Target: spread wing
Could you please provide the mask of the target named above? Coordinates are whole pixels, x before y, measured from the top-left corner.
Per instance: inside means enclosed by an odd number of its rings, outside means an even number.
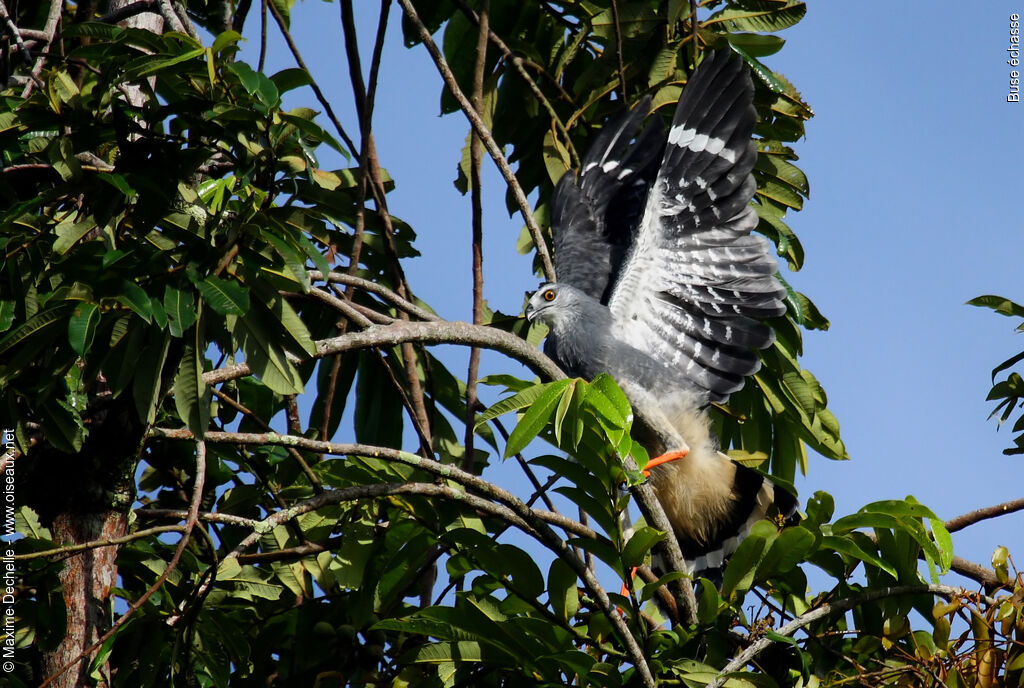
[[[559,281],[569,284],[606,303],[628,250],[650,186],[656,174],[664,143],[664,126],[659,119],[642,128],[650,107],[650,99],[646,98],[631,111],[621,113],[607,124],[593,143],[583,161],[579,180],[573,172],[567,172],[556,186],[552,199],[552,223],[555,253],[555,266]]]
[[[769,346],[774,339],[773,330],[756,319],[784,314],[784,290],[774,276],[778,268],[765,239],[749,234],[759,220],[750,202],[757,186],[751,172],[758,154],[751,138],[757,115],[752,105],[753,87],[746,65],[726,49],[709,54],[691,79],[678,105],[659,172],[651,188],[634,243],[614,285],[609,304],[621,338],[682,373],[695,384],[709,391],[711,401],[723,401],[742,386],[745,377],[757,371],[761,362],[752,350]]]

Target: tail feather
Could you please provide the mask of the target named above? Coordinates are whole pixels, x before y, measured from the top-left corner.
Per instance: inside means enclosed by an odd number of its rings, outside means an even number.
[[[674,530],[685,558],[695,577],[702,576],[718,582],[723,567],[756,522],[763,519],[771,520],[782,526],[795,524],[799,519],[798,502],[793,495],[753,469],[740,465],[718,450],[716,440],[710,431],[706,412],[696,408],[687,400],[681,403],[677,400],[663,405],[664,414],[688,446],[689,453],[685,458],[655,467],[650,474],[659,499]],[[653,452],[663,453],[674,447],[653,446]]]

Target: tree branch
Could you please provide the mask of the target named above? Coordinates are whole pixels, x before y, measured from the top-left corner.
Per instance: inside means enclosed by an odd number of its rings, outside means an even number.
[[[185,526],[177,525],[171,526],[159,526],[134,532],[121,537],[101,539],[73,545],[68,545],[52,549],[14,555],[13,560],[18,561],[24,561],[54,556],[60,556],[65,557],[85,551],[99,548],[124,544],[140,539],[167,532],[183,532]]]
[[[358,288],[381,297],[398,308],[422,320],[431,321],[441,321],[440,317],[418,306],[414,303],[400,296],[384,285],[352,275],[334,271],[325,276],[322,272],[315,270],[310,270],[308,274],[313,281],[320,280],[333,283],[339,283]]]
[[[983,600],[988,604],[996,604],[995,600],[987,596],[970,593],[964,589],[938,584],[911,585],[887,587],[869,591],[833,602],[824,604],[805,613],[773,632],[773,636],[789,637],[798,630],[821,618],[836,613],[848,611],[861,604],[884,598],[905,595],[930,594],[951,597],[961,597],[969,599],[973,596]],[[775,642],[772,636],[765,635],[754,642],[727,664],[705,688],[722,688],[730,673],[739,670]]]
[[[570,156],[572,167],[577,168],[581,167],[580,159],[568,131],[553,107],[538,85],[526,70],[525,65],[530,64],[546,75],[546,72],[542,66],[529,63],[519,56],[515,54],[493,30],[488,29],[489,39],[502,54],[505,61],[511,63],[520,76],[528,86],[536,99],[545,109],[548,113],[554,126],[564,138]],[[466,4],[465,0],[454,0],[455,4],[466,17],[476,25],[480,26],[480,17]],[[572,101],[565,92],[559,89],[571,104]],[[555,86],[559,86],[555,80]]]
[[[25,67],[31,69],[33,63],[32,56],[25,44],[21,32],[10,16],[3,0],[0,0],[0,19],[3,20],[5,28],[14,40],[20,54]]]
[[[1024,498],[1009,501],[999,504],[975,510],[951,519],[945,523],[946,529],[951,533],[961,530],[969,526],[984,520],[995,518],[1002,515],[1024,510]]]
[[[341,137],[349,148],[354,154],[358,149],[345,131],[340,121],[316,81],[312,78],[312,74],[306,65],[287,27],[283,18],[273,2],[268,2],[267,6],[274,18],[297,64],[310,75],[311,83],[310,85],[318,101],[323,106],[328,117]]]
[[[222,442],[240,444],[269,444],[299,447],[326,454],[363,456],[398,462],[421,469],[443,478],[453,480],[500,503],[495,505],[484,498],[473,504],[507,507],[517,518],[513,523],[520,527],[519,520],[525,525],[525,530],[569,564],[597,602],[624,643],[628,654],[645,686],[655,688],[655,682],[642,651],[626,624],[595,577],[572,551],[563,539],[554,532],[537,511],[528,507],[514,495],[501,488],[458,468],[395,449],[356,444],[338,444],[321,442],[301,437],[272,434],[208,432],[205,438],[207,442]],[[253,543],[269,528],[307,509],[307,505],[319,505],[334,497],[328,496],[343,491],[337,490],[313,498],[273,514],[258,525],[256,532],[243,540],[228,557],[235,556]],[[193,436],[187,429],[175,430],[153,428],[149,436],[170,439],[189,439]],[[385,489],[378,486],[359,486],[359,489]],[[456,492],[462,500],[472,496]]]
[[[521,214],[532,237],[539,257],[541,261],[545,278],[549,281],[555,281],[555,271],[542,233],[533,216],[528,200],[503,153],[460,88],[443,55],[434,42],[429,32],[409,0],[398,0],[410,21],[416,26],[420,37],[435,63],[446,85],[459,104],[477,134],[484,143],[517,201]]]
[[[314,357],[319,358],[350,350],[394,345],[405,341],[436,344],[478,345],[501,352],[525,365],[538,375],[553,380],[565,378],[565,374],[544,354],[513,334],[487,326],[476,326],[456,321],[435,321],[431,322],[398,322],[388,325],[375,325],[359,332],[350,333],[334,338],[316,342],[317,352]],[[207,384],[212,385],[254,374],[246,362],[203,373],[203,379]]]

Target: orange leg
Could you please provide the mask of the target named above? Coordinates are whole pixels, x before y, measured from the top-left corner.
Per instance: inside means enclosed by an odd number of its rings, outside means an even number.
[[[648,477],[650,476],[650,470],[655,467],[673,461],[684,458],[688,455],[688,450],[684,450],[680,451],[669,451],[659,456],[650,459],[644,471],[644,475]]]
[[[628,597],[630,592],[629,588],[624,581],[620,589],[620,594],[625,597]],[[636,577],[637,567],[632,567],[630,571],[630,579],[634,579]]]

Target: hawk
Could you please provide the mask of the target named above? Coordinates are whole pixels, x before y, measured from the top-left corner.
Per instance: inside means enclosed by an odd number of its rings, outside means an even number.
[[[708,54],[685,88],[667,134],[659,116],[644,126],[650,107],[650,98],[607,123],[585,157],[579,175],[567,171],[556,186],[552,201],[552,225],[558,283],[543,283],[527,304],[526,318],[549,326],[545,350],[568,374],[589,379],[604,371],[614,378],[629,398],[638,417],[637,437],[652,455],[686,456],[651,468],[650,477],[694,575],[716,575],[755,521],[768,516],[785,523],[796,519],[797,500],[760,474],[722,455],[709,426],[708,405],[725,402],[761,366],[756,350],[771,346],[775,332],[761,320],[785,314],[785,291],[776,278],[778,267],[765,238],[750,234],[759,221],[751,201],[757,187],[752,172],[758,154],[752,136],[756,118],[751,77],[742,59],[725,49]]]

